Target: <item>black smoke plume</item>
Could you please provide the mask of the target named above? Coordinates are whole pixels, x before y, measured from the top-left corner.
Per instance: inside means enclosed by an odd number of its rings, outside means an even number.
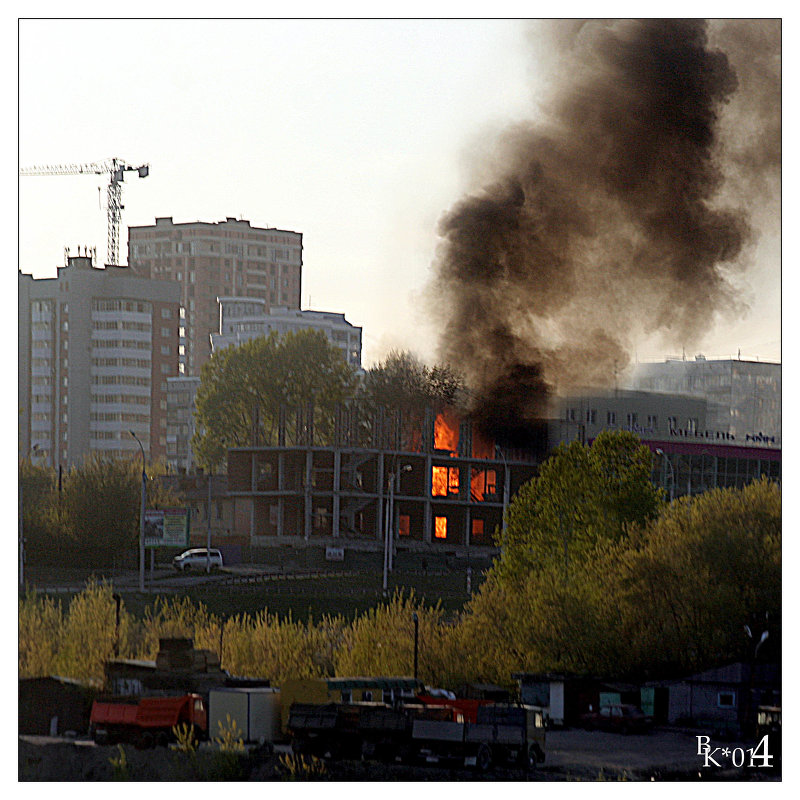
[[[730,280],[751,234],[745,202],[725,195],[724,143],[720,141],[718,120],[739,86],[732,62],[723,50],[710,46],[708,22],[672,19],[597,21],[552,23],[549,42],[558,42],[558,71],[535,123],[520,123],[506,130],[493,145],[487,185],[457,202],[439,221],[440,239],[429,294],[432,309],[442,324],[438,357],[464,371],[472,396],[472,414],[489,434],[519,440],[530,421],[544,417],[549,396],[554,391],[612,384],[629,363],[635,339],[658,332],[677,342],[694,342],[710,325],[716,312],[731,310],[739,302]],[[750,143],[747,163],[780,158],[772,129],[769,141]],[[779,25],[771,24],[762,47],[779,48]]]

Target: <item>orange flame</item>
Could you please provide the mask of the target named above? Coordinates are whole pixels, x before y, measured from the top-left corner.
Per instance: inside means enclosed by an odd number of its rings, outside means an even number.
[[[434,447],[439,450],[444,450],[449,451],[451,456],[457,456],[459,437],[459,422],[456,416],[451,412],[446,410],[437,415],[434,427]]]

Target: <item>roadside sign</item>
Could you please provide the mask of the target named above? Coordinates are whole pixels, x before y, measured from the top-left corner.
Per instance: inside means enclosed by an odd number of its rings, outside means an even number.
[[[188,547],[189,533],[189,513],[187,509],[178,508],[176,509],[163,509],[159,510],[149,509],[145,511],[144,544],[146,548],[165,547]]]

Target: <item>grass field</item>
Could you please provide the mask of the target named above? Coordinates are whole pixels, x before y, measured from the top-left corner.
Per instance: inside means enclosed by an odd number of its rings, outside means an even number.
[[[127,610],[140,618],[146,607],[152,606],[157,596],[167,600],[173,597],[188,597],[195,603],[202,603],[210,613],[226,618],[239,614],[253,615],[265,608],[283,618],[290,614],[294,620],[320,619],[325,615],[339,615],[351,619],[383,602],[382,576],[376,573],[341,577],[318,576],[301,579],[282,579],[259,583],[224,585],[216,583],[199,583],[194,586],[174,588],[154,582],[157,593],[148,591],[145,595],[126,587],[114,572],[94,576],[99,580],[109,580],[123,597]],[[445,611],[454,614],[460,611],[468,600],[465,571],[459,570],[446,572],[394,572],[389,582],[389,597],[397,590],[414,594],[423,604],[433,606],[439,601]],[[50,569],[34,573],[35,584],[41,586],[68,585],[77,586],[90,577],[86,571]],[[476,569],[472,576],[472,591],[476,590],[482,580],[482,574]],[[63,603],[69,602],[74,593],[62,591],[53,595]]]

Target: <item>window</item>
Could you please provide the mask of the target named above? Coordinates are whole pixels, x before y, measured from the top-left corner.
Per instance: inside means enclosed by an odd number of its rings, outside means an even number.
[[[674,430],[678,428],[677,422],[677,418],[673,416],[669,416],[667,419],[668,428],[671,430]]]
[[[576,421],[576,409],[572,408],[566,409],[566,420],[572,422]]]
[[[607,425],[616,425],[616,411],[607,411]]]
[[[398,524],[398,533],[400,537],[410,537],[410,515],[404,514],[400,514]]]
[[[719,708],[735,708],[736,704],[736,694],[732,690],[727,692],[719,692],[718,695],[717,704]]]
[[[629,412],[626,416],[627,423],[628,427],[632,427],[638,424],[638,413]]]
[[[589,424],[596,424],[597,418],[597,409],[587,409],[586,416],[586,422]]]
[[[447,538],[447,518],[444,516],[436,516],[434,519],[434,535],[436,539],[441,539],[443,540]]]
[[[471,524],[472,528],[472,537],[482,538],[484,534],[484,520],[480,519],[473,519]]]
[[[367,702],[372,702],[373,698],[373,692],[370,690],[364,690],[362,693],[362,701]]]
[[[698,422],[697,418],[689,418],[687,421],[687,428],[690,433],[696,433],[698,426]]]
[[[351,690],[341,690],[341,703],[352,703],[352,694]]]
[[[171,319],[172,317],[171,310],[168,308],[162,308],[161,311],[161,317],[164,319]]]
[[[656,429],[657,427],[658,419],[656,415],[647,415],[647,424],[648,428]]]

